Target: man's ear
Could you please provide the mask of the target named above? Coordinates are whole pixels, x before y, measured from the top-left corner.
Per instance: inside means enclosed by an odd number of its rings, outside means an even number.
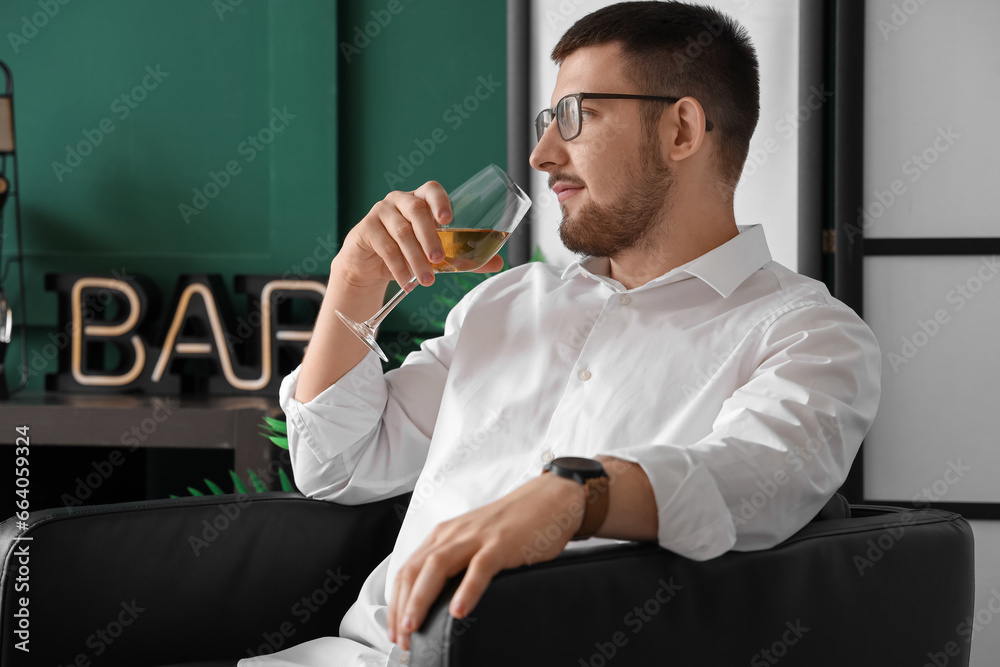
[[[706,129],[706,115],[700,103],[692,97],[684,97],[672,105],[661,118],[661,141],[666,157],[675,161],[683,160],[697,152],[701,147],[705,137]]]

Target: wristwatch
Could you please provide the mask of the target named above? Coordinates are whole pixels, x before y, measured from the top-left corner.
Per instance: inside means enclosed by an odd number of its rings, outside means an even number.
[[[575,481],[584,486],[587,500],[581,525],[571,540],[586,539],[594,535],[603,524],[607,514],[609,502],[609,478],[601,463],[593,459],[577,457],[559,457],[544,465],[542,474],[549,473]]]

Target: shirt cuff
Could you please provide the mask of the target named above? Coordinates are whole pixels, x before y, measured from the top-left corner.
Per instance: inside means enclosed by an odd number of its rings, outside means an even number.
[[[378,427],[388,399],[388,391],[379,358],[374,352],[370,352],[340,379],[306,404],[293,398],[301,365],[284,378],[279,389],[279,404],[286,416],[288,427],[289,447],[304,446],[321,463],[341,454],[359,441],[367,437]]]
[[[634,446],[601,453],[638,464],[647,475],[654,493],[658,516],[658,542],[661,547],[691,559],[701,561],[714,558],[732,549],[736,542],[736,530],[730,513],[711,473],[704,465],[693,460],[684,448],[660,444]]]

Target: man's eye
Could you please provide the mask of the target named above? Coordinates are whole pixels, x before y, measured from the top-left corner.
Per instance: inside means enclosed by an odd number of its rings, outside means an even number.
[[[585,109],[581,109],[581,120],[587,120],[595,115],[595,112]]]

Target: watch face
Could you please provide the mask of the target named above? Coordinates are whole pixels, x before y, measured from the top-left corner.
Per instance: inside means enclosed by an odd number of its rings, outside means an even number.
[[[604,476],[605,472],[603,467],[600,462],[592,459],[579,457],[559,457],[550,462],[548,465],[555,469],[557,467],[582,479],[587,479]]]

